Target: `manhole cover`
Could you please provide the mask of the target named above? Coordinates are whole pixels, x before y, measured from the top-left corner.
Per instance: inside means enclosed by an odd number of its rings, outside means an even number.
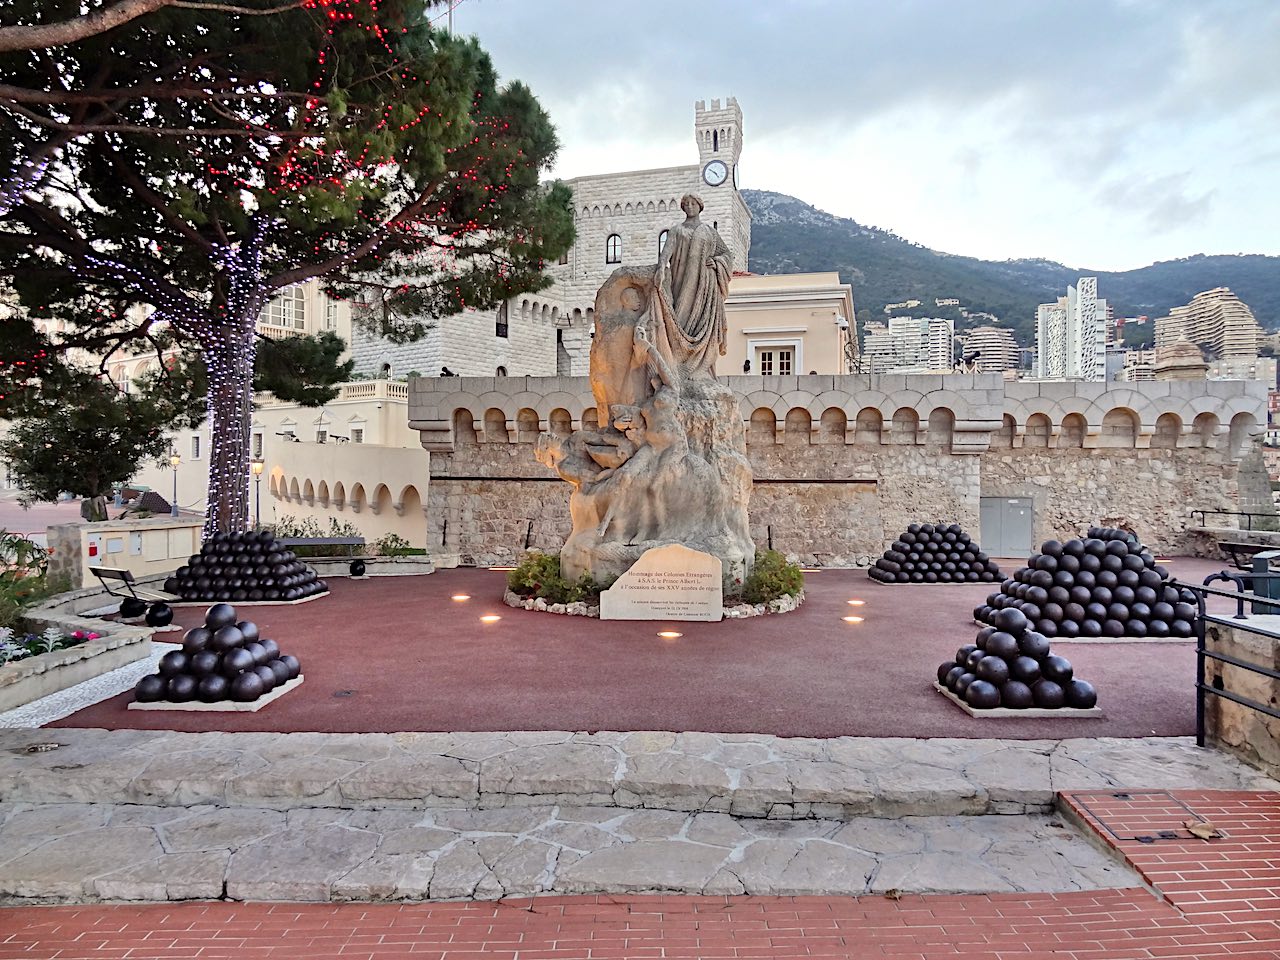
[[[333,692],[332,696],[336,698],[351,697],[357,692],[353,690],[337,690]]]
[[[1145,844],[1196,839],[1184,826],[1190,821],[1208,822],[1167,791],[1129,791],[1075,794],[1074,799],[1094,820],[1116,840],[1141,842]]]

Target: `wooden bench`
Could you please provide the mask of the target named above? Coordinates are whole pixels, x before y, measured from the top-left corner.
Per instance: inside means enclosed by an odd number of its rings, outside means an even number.
[[[1255,555],[1262,552],[1272,551],[1278,549],[1273,545],[1220,541],[1216,544],[1224,557],[1230,560],[1237,569],[1248,572],[1252,572],[1252,560]]]
[[[126,569],[98,566],[90,566],[90,570],[101,583],[109,595],[122,598],[129,597],[142,601],[166,601],[172,599],[171,595],[147,589],[139,586],[132,572]],[[112,589],[109,581],[113,580],[122,583],[129,593],[118,593]]]

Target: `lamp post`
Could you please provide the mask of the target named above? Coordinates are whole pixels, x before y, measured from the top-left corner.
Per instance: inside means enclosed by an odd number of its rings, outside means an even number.
[[[173,473],[173,495],[171,505],[171,517],[177,517],[179,513],[177,483],[177,473],[181,460],[180,456],[175,452],[170,456],[169,460]]]
[[[255,486],[255,529],[261,529],[260,516],[260,489],[261,477],[265,467],[265,461],[261,458],[254,458],[251,462],[251,471],[254,478]]]

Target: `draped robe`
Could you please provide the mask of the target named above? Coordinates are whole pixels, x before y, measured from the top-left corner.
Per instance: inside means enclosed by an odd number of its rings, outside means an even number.
[[[686,377],[715,376],[715,359],[725,353],[725,301],[731,276],[731,253],[716,229],[703,222],[694,224],[684,221],[670,228],[655,283],[662,328],[671,356]]]

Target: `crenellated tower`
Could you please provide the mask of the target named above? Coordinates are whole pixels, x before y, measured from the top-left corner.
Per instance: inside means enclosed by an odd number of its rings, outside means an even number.
[[[707,205],[702,218],[716,225],[734,255],[734,271],[745,272],[750,248],[750,215],[738,190],[738,165],[743,143],[743,116],[736,98],[730,96],[723,103],[718,99],[695,102],[695,137],[699,152],[699,183],[697,191]]]

